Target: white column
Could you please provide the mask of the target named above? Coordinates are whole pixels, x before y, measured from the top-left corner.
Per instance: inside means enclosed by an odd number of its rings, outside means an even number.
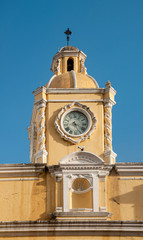
[[[93,174],[93,210],[94,212],[98,212],[99,210],[99,189],[98,176],[95,174]]]
[[[69,178],[68,180],[68,176],[69,175],[65,174],[63,176],[63,210],[64,212],[68,212],[69,210],[69,191],[68,182]]]

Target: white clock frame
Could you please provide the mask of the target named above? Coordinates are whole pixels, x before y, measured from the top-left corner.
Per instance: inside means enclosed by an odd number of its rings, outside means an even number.
[[[57,116],[54,124],[57,131],[61,136],[61,137],[70,142],[74,144],[76,144],[86,140],[87,139],[88,139],[94,130],[96,126],[97,121],[95,116],[94,116],[93,112],[91,112],[90,108],[85,105],[80,104],[82,103],[76,102],[71,103],[73,104],[69,104],[63,107]],[[64,130],[63,124],[63,120],[66,114],[67,114],[71,111],[79,111],[81,112],[87,117],[88,121],[88,127],[86,131],[83,134],[75,136],[68,133]]]

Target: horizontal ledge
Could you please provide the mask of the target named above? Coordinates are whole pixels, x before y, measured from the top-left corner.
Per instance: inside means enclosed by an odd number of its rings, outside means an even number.
[[[75,218],[74,220],[60,221],[53,221],[55,220],[49,221],[41,221],[9,222],[0,222],[0,236],[36,236],[45,236],[66,235],[70,236],[83,235],[89,236],[93,235],[100,236],[128,236],[143,236],[143,221],[120,221],[98,220],[84,220],[80,221],[80,220],[75,221]]]
[[[53,215],[57,217],[106,217],[110,215],[111,217],[111,213],[107,212],[88,212],[76,211],[72,210],[74,211],[64,212],[54,212]]]

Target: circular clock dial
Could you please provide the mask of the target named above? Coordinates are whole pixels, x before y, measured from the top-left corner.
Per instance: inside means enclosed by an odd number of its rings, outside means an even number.
[[[63,122],[63,127],[66,132],[70,135],[77,136],[84,134],[87,130],[88,126],[88,120],[87,118],[82,112],[78,111],[71,111],[64,117]]]

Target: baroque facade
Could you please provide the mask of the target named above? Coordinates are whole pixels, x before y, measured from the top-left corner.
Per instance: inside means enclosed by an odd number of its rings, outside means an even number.
[[[143,163],[116,163],[116,154],[113,150],[112,145],[112,109],[115,104],[115,99],[116,92],[108,80],[104,88],[99,88],[98,84],[94,78],[87,74],[87,70],[85,66],[86,55],[78,49],[70,46],[67,46],[62,48],[53,58],[51,69],[54,75],[46,85],[37,89],[33,92],[35,99],[33,107],[31,122],[28,129],[30,144],[30,158],[31,164],[6,164],[0,165],[0,239],[22,239],[26,240],[67,239],[120,240],[135,240],[143,238],[143,203],[142,199],[143,193]]]

